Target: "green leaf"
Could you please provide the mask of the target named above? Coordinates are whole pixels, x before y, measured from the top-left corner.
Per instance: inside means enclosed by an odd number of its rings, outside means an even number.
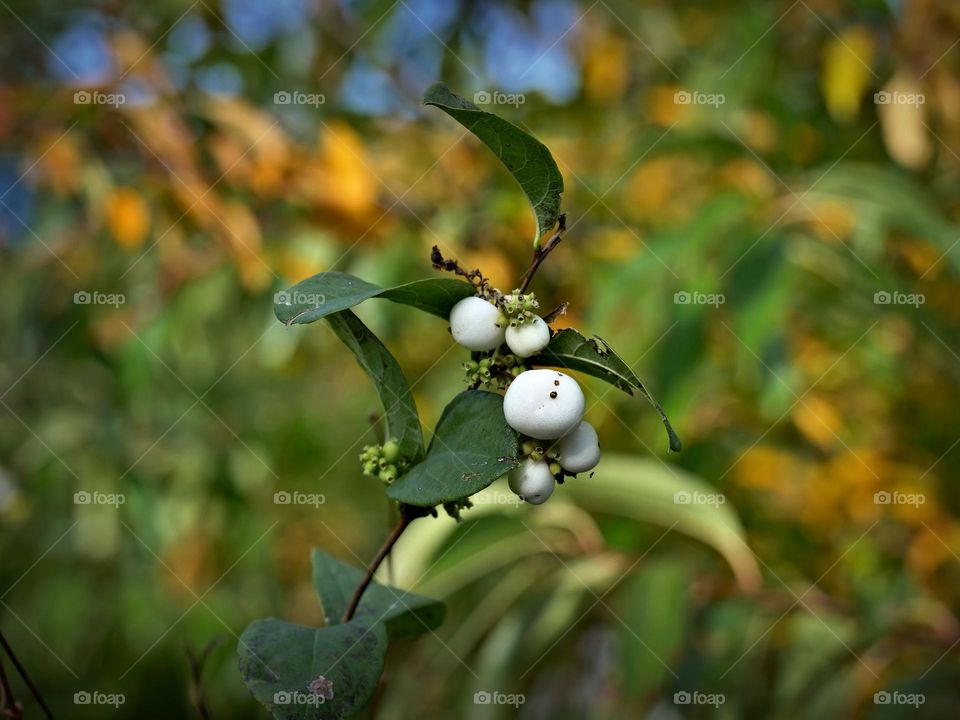
[[[435,629],[442,624],[445,614],[445,605],[440,601],[374,582],[366,588],[352,621],[358,621],[368,624],[384,622],[390,638],[415,636]],[[362,569],[341,561],[317,549],[313,549],[311,559],[313,570],[313,582],[322,602],[328,625],[338,624],[364,574]]]
[[[367,626],[356,620],[346,624],[320,628],[305,627],[271,618],[253,622],[241,635],[238,646],[240,672],[244,682],[253,695],[279,720],[340,720],[353,717],[367,705],[377,687],[384,665],[387,647],[387,632],[382,624]]]
[[[549,150],[542,143],[520,128],[497,116],[482,110],[472,103],[450,91],[444,83],[434,83],[425,93],[423,100],[424,104],[438,107],[468,129],[489,147],[518,182],[533,208],[537,224],[535,241],[554,227],[559,217],[560,195],[564,189],[562,176]]]
[[[322,272],[302,281],[285,291],[277,294],[275,301],[275,316],[286,325],[309,323],[356,305],[370,298],[379,297],[414,307],[447,320],[454,303],[476,293],[475,289],[468,283],[450,278],[431,278],[412,282],[390,288],[384,288],[349,274],[340,272]]]
[[[760,575],[753,552],[746,543],[746,534],[735,511],[717,489],[700,478],[661,460],[605,453],[592,478],[565,484],[564,489],[578,506],[590,511],[649,522],[697,539],[711,546],[727,560],[743,590],[754,591],[760,586]]]
[[[657,411],[668,435],[670,451],[679,452],[682,448],[682,444],[659,403],[621,358],[598,336],[588,339],[576,330],[567,328],[555,334],[546,348],[539,354],[528,360],[528,365],[542,365],[562,367],[581,372],[600,378],[632,395],[634,389],[638,390],[651,404]]]
[[[516,432],[508,426],[504,418],[502,397],[495,393],[476,390],[470,390],[457,395],[445,409],[438,423],[425,460],[394,482],[387,490],[387,495],[395,500],[413,505],[427,507],[473,495],[518,464],[518,437]]]
[[[682,648],[686,629],[690,622],[690,590],[693,580],[692,574],[683,564],[674,559],[665,559],[652,562],[631,577],[624,585],[621,594],[624,604],[618,608],[625,623],[618,628],[624,674],[634,680],[628,690],[633,697],[641,697],[664,681]]]
[[[386,437],[397,439],[402,455],[416,461],[423,457],[423,440],[420,421],[408,383],[397,361],[377,337],[349,310],[343,310],[326,318],[329,325],[340,340],[352,351],[360,365],[374,383],[385,412]]]

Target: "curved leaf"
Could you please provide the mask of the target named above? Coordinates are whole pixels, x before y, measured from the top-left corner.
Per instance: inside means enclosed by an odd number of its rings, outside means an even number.
[[[337,272],[322,272],[300,282],[275,296],[275,316],[286,325],[309,323],[356,305],[370,298],[377,297],[412,306],[447,320],[454,303],[477,292],[469,283],[449,278],[431,278],[412,282],[390,288],[384,288],[347,273]]]
[[[387,494],[392,499],[413,505],[427,507],[473,495],[518,464],[518,437],[516,432],[508,426],[504,418],[502,397],[495,393],[470,389],[456,396],[445,409],[438,423],[425,460],[418,464],[388,487]]]
[[[670,528],[699,540],[713,547],[727,560],[742,587],[747,591],[759,588],[760,574],[752,552],[746,543],[746,534],[735,511],[717,489],[698,477],[659,460],[605,453],[593,477],[569,481],[563,488],[577,504],[587,510],[632,518]]]
[[[423,99],[424,104],[438,107],[468,129],[489,147],[518,182],[533,208],[537,224],[535,241],[554,227],[559,217],[560,195],[564,189],[562,176],[549,150],[542,143],[520,128],[497,116],[482,110],[472,103],[450,91],[444,83],[436,83],[427,89]]]
[[[377,337],[349,310],[343,310],[325,318],[334,333],[354,354],[359,364],[375,384],[385,412],[386,437],[397,439],[402,455],[415,461],[423,456],[423,440],[420,422],[413,397],[405,377],[397,361]]]
[[[253,695],[279,720],[340,720],[353,717],[367,705],[377,687],[384,665],[387,647],[387,632],[382,624],[367,626],[356,620],[346,624],[320,628],[305,627],[271,618],[252,622],[239,638],[238,649],[240,671],[244,682]]]
[[[412,637],[437,628],[441,625],[445,614],[445,605],[440,601],[380,584],[373,581],[365,591],[352,621],[369,624],[381,622],[385,624],[389,637]],[[313,582],[322,602],[328,625],[338,624],[356,588],[364,575],[364,570],[338,560],[316,548],[312,550]]]
[[[546,348],[538,355],[527,360],[529,365],[544,365],[562,367],[581,372],[600,378],[632,395],[635,388],[648,400],[658,413],[668,434],[670,451],[679,452],[682,448],[682,444],[659,403],[621,358],[598,336],[588,339],[576,330],[570,328],[562,330],[555,334]]]

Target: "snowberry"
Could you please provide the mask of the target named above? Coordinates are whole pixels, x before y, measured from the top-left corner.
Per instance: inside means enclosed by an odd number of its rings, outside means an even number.
[[[457,343],[473,351],[487,351],[495,348],[504,342],[505,331],[501,314],[496,306],[477,296],[471,296],[461,300],[452,308],[449,319],[452,336]]]
[[[511,326],[506,328],[505,336],[506,342],[514,354],[522,358],[529,357],[541,351],[550,342],[550,332],[547,323],[538,316],[534,316],[533,321],[517,326]]]
[[[519,433],[538,439],[548,440],[560,438],[577,426],[583,415],[585,403],[583,392],[574,379],[557,371],[545,369],[537,369],[524,372],[515,378],[505,394],[503,406],[506,422]]]
[[[510,489],[528,503],[538,505],[546,501],[553,492],[555,485],[555,479],[546,462],[527,459],[509,473],[508,482]]]
[[[567,472],[575,474],[593,469],[598,463],[600,459],[600,450],[597,432],[592,425],[585,421],[581,421],[578,426],[561,438],[555,445],[551,454]]]

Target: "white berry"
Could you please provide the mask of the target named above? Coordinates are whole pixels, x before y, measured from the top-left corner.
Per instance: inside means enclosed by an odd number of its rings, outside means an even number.
[[[528,458],[509,473],[508,482],[510,489],[526,502],[535,505],[541,504],[549,498],[555,488],[555,478],[550,472],[548,464],[543,461],[535,461]]]
[[[477,296],[471,296],[458,301],[452,309],[449,318],[451,333],[455,341],[462,346],[473,351],[486,351],[494,349],[504,342],[505,330],[500,323],[502,319],[499,309],[491,303]]]
[[[548,440],[559,438],[576,427],[583,415],[585,400],[582,390],[574,379],[557,371],[545,369],[524,371],[514,379],[505,394],[503,408],[506,421],[512,428],[520,433],[537,439]]]
[[[575,474],[593,469],[598,463],[600,459],[600,452],[598,436],[594,427],[586,421],[581,421],[575,429],[565,435],[556,443],[552,455],[567,472]]]
[[[511,326],[506,329],[505,340],[513,354],[523,358],[529,357],[541,351],[550,342],[550,334],[549,327],[543,319],[535,316],[532,322],[528,322],[516,327]]]

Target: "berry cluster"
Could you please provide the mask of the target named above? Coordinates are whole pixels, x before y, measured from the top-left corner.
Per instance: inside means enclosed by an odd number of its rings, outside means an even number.
[[[369,445],[365,446],[359,456],[362,467],[363,474],[370,477],[378,477],[383,483],[388,485],[397,479],[402,472],[406,470],[408,462],[405,458],[401,457],[399,443],[392,438],[382,445]]]
[[[504,413],[507,423],[528,440],[523,443],[524,459],[509,475],[509,487],[524,500],[539,505],[552,495],[556,483],[565,477],[592,469],[600,461],[599,445],[595,428],[582,420],[585,402],[582,390],[573,378],[554,370],[527,368],[523,360],[540,352],[551,341],[548,323],[532,312],[540,306],[533,294],[524,295],[517,290],[508,295],[500,295],[499,306],[478,296],[466,297],[454,306],[450,315],[450,331],[456,342],[474,352],[490,354],[466,362],[467,380],[472,386],[493,385],[506,392],[504,398]]]

